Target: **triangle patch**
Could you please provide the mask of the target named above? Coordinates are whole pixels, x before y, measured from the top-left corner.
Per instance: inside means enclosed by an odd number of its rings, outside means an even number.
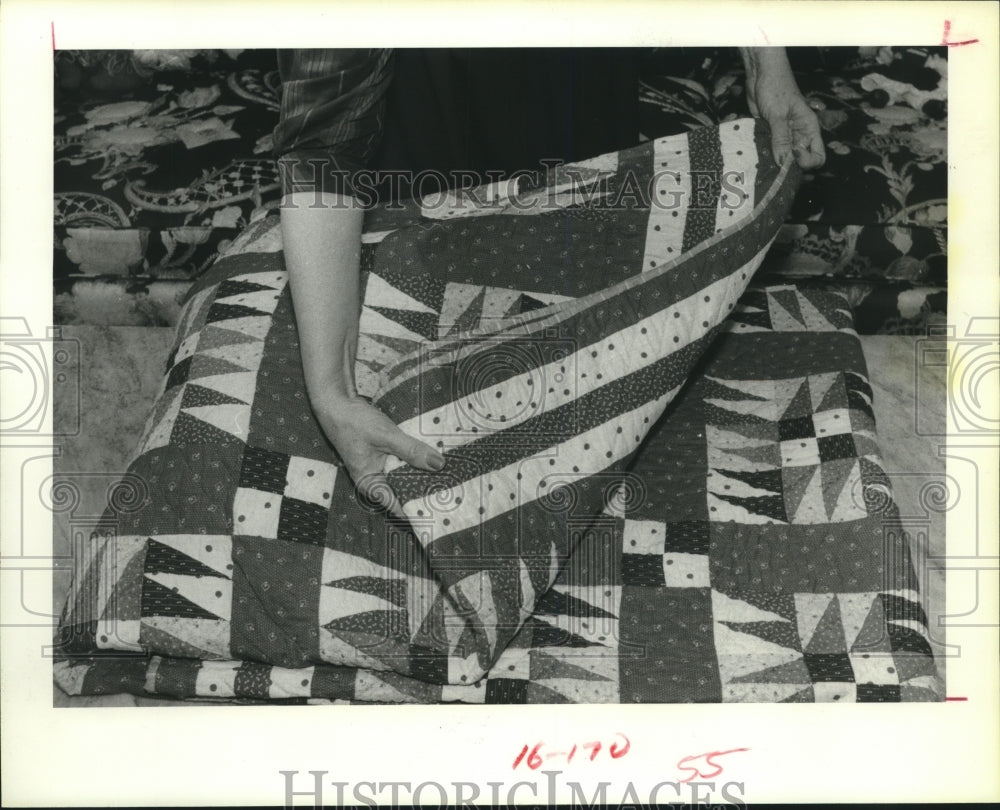
[[[788,419],[806,416],[811,416],[813,412],[811,403],[809,379],[802,380],[802,382],[791,401],[784,410],[781,419]]]
[[[407,328],[401,323],[387,317],[369,306],[364,306],[362,310],[359,327],[360,331],[373,336],[378,335],[384,335],[395,338],[399,338],[416,343],[426,342],[426,338],[422,335]]]
[[[804,653],[846,653],[847,649],[840,615],[839,602],[835,599],[831,598],[824,613],[810,635],[808,642],[804,640]]]
[[[231,398],[236,402],[250,403],[254,396],[256,381],[256,374],[252,372],[239,372],[201,377],[197,378],[197,384],[202,387],[216,391]]]
[[[805,466],[788,467],[781,469],[783,491],[787,509],[792,518],[792,523],[807,523],[811,515],[818,515],[816,508],[820,502],[821,488],[819,478],[820,465],[803,465]],[[804,499],[808,505],[800,519],[798,512]],[[805,499],[808,492],[809,498]]]
[[[251,293],[266,291],[273,293],[277,289],[254,282],[245,280],[239,280],[234,278],[225,280],[219,284],[216,299],[227,298],[233,296]]]
[[[168,650],[171,657],[199,659],[212,659],[223,655],[228,656],[229,623],[204,619],[178,619],[161,616],[153,616],[143,620],[141,629],[140,640],[143,645],[154,650]]]
[[[400,324],[409,331],[419,335],[426,340],[432,340],[436,339],[437,323],[437,314],[395,309],[387,307],[369,305],[369,309],[379,313],[395,323]]]
[[[201,330],[197,347],[200,352],[225,346],[259,342],[257,338],[240,332],[212,325],[208,325]]]
[[[585,618],[617,618],[614,614],[605,611],[597,606],[555,589],[550,589],[537,602],[535,606],[535,614],[541,614],[562,615]]]
[[[768,642],[795,650],[800,650],[799,638],[795,627],[787,621],[746,622],[729,622],[723,621],[722,623],[734,631],[749,634]]]
[[[226,567],[231,565],[232,543],[231,537],[227,535],[159,535],[150,539],[164,547],[170,548],[187,559],[194,559],[214,576],[232,579],[232,569]]]
[[[199,346],[198,356],[216,358],[236,365],[248,370],[259,368],[265,346],[262,342],[254,340],[253,342],[241,344],[233,344],[216,348],[202,350]]]
[[[739,676],[733,679],[732,684],[741,682],[754,683],[806,684],[811,683],[811,677],[802,657],[792,661]]]
[[[368,276],[368,278],[364,293],[364,299],[366,304],[374,306],[424,313],[429,313],[436,316],[436,311],[422,302],[414,298],[402,290],[393,286],[380,276],[373,273]]]
[[[217,577],[222,576],[218,571],[191,557],[174,547],[164,544],[153,538],[149,538],[144,570],[144,574],[171,574],[186,575],[196,577]],[[185,536],[190,542],[191,536]]]
[[[810,385],[813,397],[813,404],[815,412],[848,408],[847,398],[842,376],[838,373],[833,372],[810,376]]]
[[[177,417],[171,440],[180,443],[230,444],[236,442],[244,442],[244,439],[214,426],[181,410]]]
[[[240,319],[253,316],[266,316],[271,313],[253,308],[236,304],[227,304],[214,302],[207,313],[206,323],[213,323],[235,319]],[[228,328],[232,328],[231,324]]]
[[[233,373],[246,373],[249,369],[221,359],[201,354],[197,354],[191,358],[191,367],[188,378],[195,379],[202,377]]]
[[[183,574],[159,573],[151,573],[147,571],[144,578],[174,592],[174,594],[197,606],[205,613],[218,619],[229,620],[232,600],[232,580],[214,576],[191,576]]]
[[[190,382],[184,389],[181,408],[193,408],[203,406],[234,404],[248,404],[240,400],[226,395],[214,390]]]
[[[187,599],[171,588],[160,583],[146,575],[143,580],[142,604],[143,608],[142,619],[153,616],[167,616],[186,619],[204,619],[219,620],[220,616],[205,609],[198,604]]]
[[[805,321],[799,306],[797,292],[793,289],[775,289],[767,291],[771,300],[769,310],[776,325],[780,320],[793,320],[798,327],[805,327]],[[776,326],[779,331],[794,331],[791,329],[782,329]],[[780,309],[773,305],[777,304]]]
[[[244,405],[219,405],[195,407],[183,410],[182,413],[189,415],[202,422],[214,426],[219,430],[246,441],[249,429],[249,408]]]
[[[804,648],[807,649],[815,631],[833,598],[833,594],[821,594],[799,593],[795,595],[797,620],[800,638]]]

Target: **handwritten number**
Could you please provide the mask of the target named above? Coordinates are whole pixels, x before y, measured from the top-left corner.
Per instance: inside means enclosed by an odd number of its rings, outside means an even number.
[[[512,765],[512,769],[516,769],[521,762],[523,760],[529,749],[528,744],[524,745],[519,754],[514,761]]]
[[[565,756],[567,764],[573,760],[578,748],[589,749],[589,761],[593,762],[604,747],[600,741],[591,741],[578,744],[573,744],[569,751],[549,751],[541,753],[544,742],[537,742],[532,748],[527,744],[523,745],[520,751],[513,761],[511,767],[515,770],[523,763],[533,770],[540,768],[546,759]],[[618,739],[610,744],[607,751],[612,759],[618,759],[624,756],[629,752],[631,745],[629,738],[621,732],[616,732]]]
[[[624,747],[620,749],[618,747],[615,743],[612,743],[609,749],[609,753],[613,759],[617,759],[625,755],[630,750],[630,742],[627,736],[617,731],[618,736],[622,737],[625,741]]]
[[[531,750],[528,757],[527,762],[528,767],[534,770],[538,769],[543,763],[542,757],[538,753],[542,743],[537,743]]]
[[[723,768],[712,758],[738,752],[748,751],[748,748],[738,748],[721,751],[715,751],[697,755],[693,755],[687,756],[678,761],[677,765],[679,769],[693,772],[689,776],[678,781],[686,783],[697,777],[704,779],[714,778],[723,772]],[[705,764],[711,766],[714,770],[707,772],[702,772],[700,767],[688,765],[685,763],[698,761],[696,760],[703,760]]]

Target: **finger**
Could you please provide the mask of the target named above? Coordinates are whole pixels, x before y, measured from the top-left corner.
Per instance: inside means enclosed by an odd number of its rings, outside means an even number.
[[[775,161],[779,164],[781,164],[793,158],[792,147],[792,141],[787,120],[781,117],[776,117],[768,121],[771,128],[771,145]]]
[[[826,159],[825,147],[821,136],[817,131],[810,141],[810,151],[813,157],[813,165],[807,168],[817,168],[823,165]]]
[[[804,169],[811,169],[820,167],[825,160],[825,149],[822,138],[822,133],[818,117],[813,110],[809,109],[805,114],[796,119],[793,137],[793,148],[798,164]]]
[[[413,467],[430,471],[440,471],[445,465],[445,457],[435,449],[400,430],[396,428],[385,437],[385,449]]]
[[[816,137],[808,142],[798,142],[793,148],[797,163],[802,169],[814,169],[819,167],[825,162],[825,152],[821,138]]]

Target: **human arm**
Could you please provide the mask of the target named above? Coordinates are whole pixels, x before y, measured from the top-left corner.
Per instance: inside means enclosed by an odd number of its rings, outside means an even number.
[[[383,412],[356,393],[353,372],[358,336],[360,283],[359,270],[363,210],[353,199],[337,195],[300,192],[285,196],[281,212],[282,235],[309,401],[321,426],[342,459],[355,485],[368,497],[390,508],[396,505],[385,500],[390,490],[384,484],[383,469],[389,453],[416,467],[429,470],[440,470],[445,461],[439,452],[400,430]]]
[[[818,118],[800,92],[794,77],[784,48],[763,48],[740,48],[747,76],[747,97],[751,113],[766,120],[771,129],[774,157],[780,163],[791,154],[802,169],[816,169],[825,162],[825,152]]]
[[[377,501],[390,491],[380,483],[387,454],[394,454],[415,467],[434,470],[444,465],[443,457],[427,445],[405,434],[374,406],[357,394],[353,377],[360,308],[359,264],[364,210],[352,180],[355,172],[362,168],[377,139],[381,125],[382,100],[388,79],[389,61],[385,51],[330,51],[280,51],[279,62],[283,83],[281,118],[275,132],[275,149],[282,175],[281,229],[308,396],[317,419],[359,489]]]

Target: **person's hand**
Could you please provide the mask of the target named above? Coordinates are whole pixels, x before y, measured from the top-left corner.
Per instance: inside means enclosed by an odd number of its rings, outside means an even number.
[[[748,70],[747,95],[750,111],[754,116],[763,118],[769,124],[772,135],[772,148],[776,162],[782,163],[792,155],[802,169],[814,169],[822,166],[825,160],[825,152],[818,118],[799,90],[790,69],[786,69],[787,61],[779,62],[769,56]]]
[[[445,459],[438,451],[402,431],[382,411],[361,397],[336,397],[313,403],[313,409],[321,426],[340,456],[354,484],[362,495],[398,515],[402,515],[401,507],[387,483],[384,472],[387,456],[393,455],[416,468],[429,471],[439,471],[445,466]]]

